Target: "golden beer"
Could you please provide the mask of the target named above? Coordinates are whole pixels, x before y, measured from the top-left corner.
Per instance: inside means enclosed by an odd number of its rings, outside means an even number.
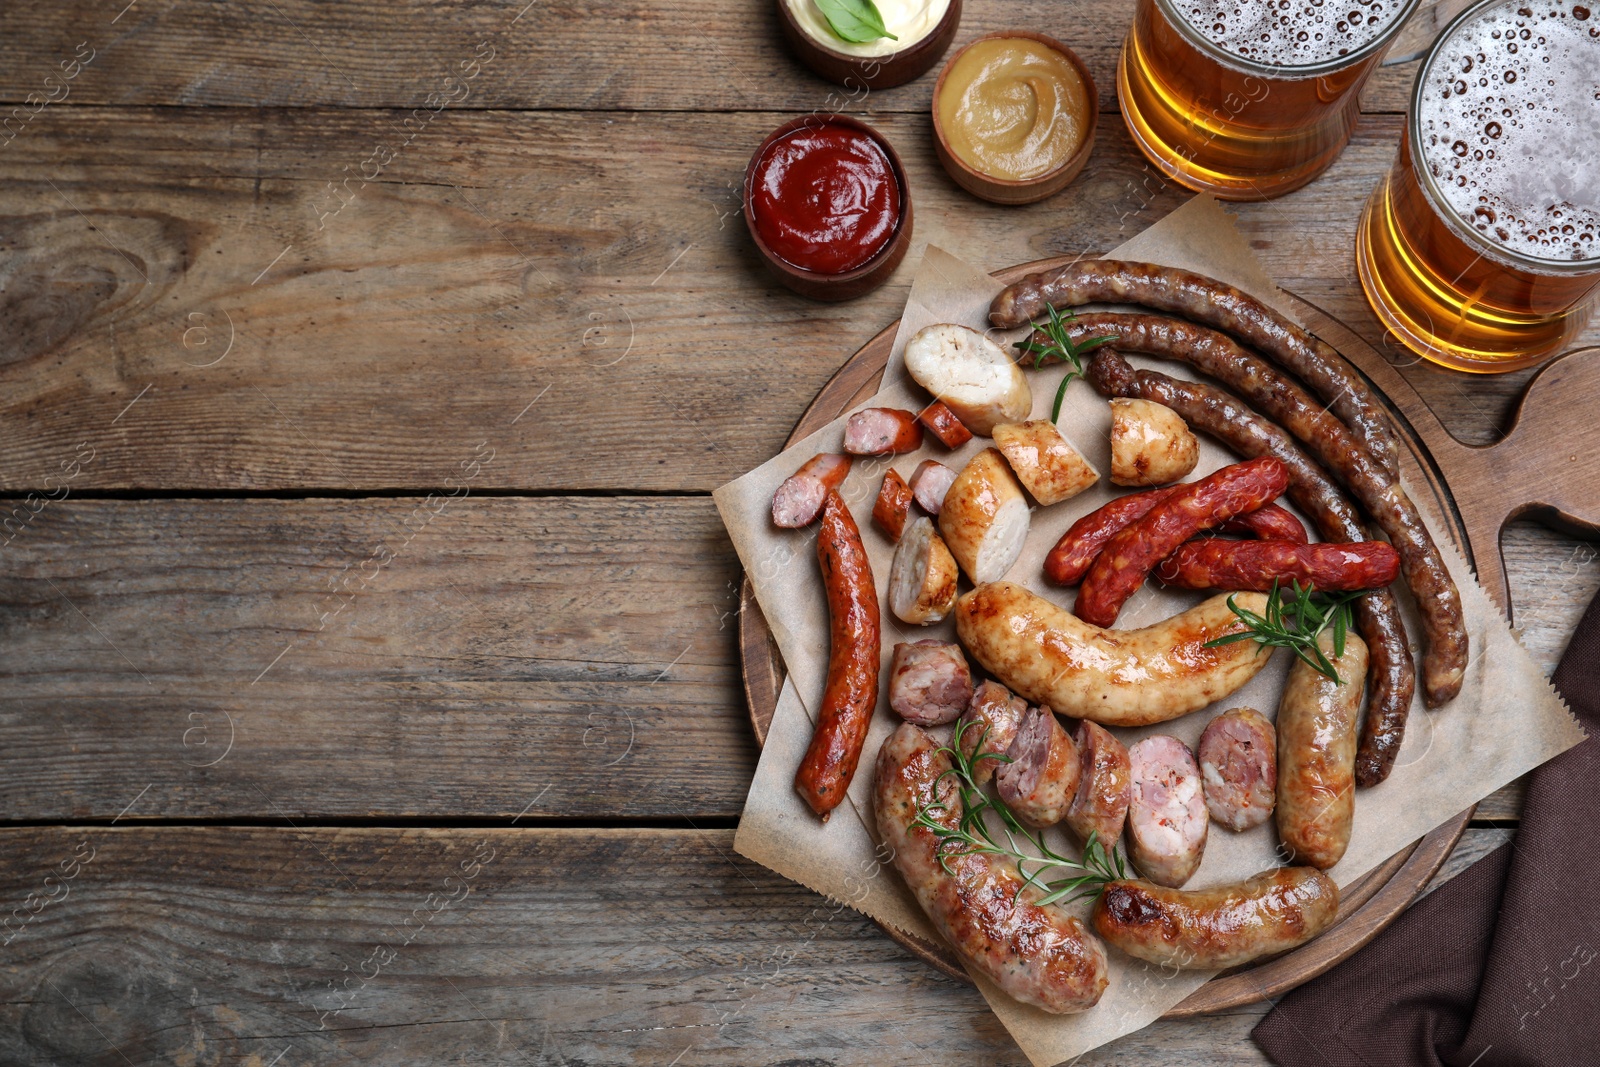
[[[1581,3],[1534,8],[1524,0],[1486,0],[1463,13],[1447,27],[1421,65],[1396,163],[1368,200],[1358,232],[1357,261],[1364,292],[1381,320],[1415,353],[1444,365],[1477,372],[1504,372],[1536,362],[1570,342],[1586,323],[1600,274],[1600,26]]]
[[[1157,167],[1184,186],[1230,200],[1258,200],[1280,195],[1306,184],[1333,163],[1348,141],[1359,115],[1359,92],[1418,0],[1140,0],[1119,60],[1117,85],[1121,107],[1134,140]]]

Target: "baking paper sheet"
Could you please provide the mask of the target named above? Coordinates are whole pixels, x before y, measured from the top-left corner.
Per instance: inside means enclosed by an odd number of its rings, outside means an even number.
[[[811,713],[824,689],[829,641],[824,589],[815,559],[815,529],[782,531],[770,523],[771,494],[781,482],[818,451],[838,451],[847,414],[714,494],[716,502],[790,672],[745,807],[734,846],[742,855],[887,924],[932,941],[939,938],[892,866],[878,853],[871,801],[872,768],[878,748],[900,721],[887,707],[887,666],[895,642],[932,638],[955,641],[953,621],[926,627],[905,626],[888,611],[886,589],[894,545],[870,522],[870,509],[887,466],[908,478],[923,459],[934,458],[956,470],[991,441],[979,437],[952,453],[932,439],[917,453],[877,460],[858,457],[842,491],[863,533],[883,604],[883,696],[847,800],[824,825],[795,793],[792,779],[813,732]],[[1385,784],[1359,792],[1351,848],[1331,873],[1343,887],[1465,808],[1582,739],[1583,734],[1436,522],[1429,520],[1464,600],[1472,653],[1461,695],[1443,710],[1427,711],[1417,697],[1394,772]],[[1039,1066],[1059,1063],[1151,1023],[1211,977],[1211,973],[1161,970],[1111,950],[1111,983],[1099,1006],[1079,1015],[1055,1016],[1016,1002],[976,975],[978,987],[1028,1057]],[[1288,305],[1215,200],[1199,197],[1108,255],[1189,268],[1237,285],[1288,313]],[[905,374],[899,358],[906,340],[925,325],[951,321],[986,330],[988,305],[1002,285],[981,271],[930,245],[913,285],[880,393],[858,407],[923,408],[928,398]],[[1034,508],[1027,547],[1008,577],[1057,602],[1071,603],[1040,574],[1045,554],[1071,522],[1125,491],[1103,482],[1052,509]],[[1233,882],[1282,862],[1271,820],[1241,835],[1212,824],[1202,866],[1188,888]],[[1116,732],[1126,745],[1155,733],[1172,734],[1194,748],[1205,725],[1225,708],[1248,704],[1273,719],[1291,657],[1282,650],[1251,683],[1216,705],[1165,724]],[[1109,470],[1109,407],[1087,382],[1071,385],[1057,426],[1104,476]],[[1125,605],[1116,625],[1125,629],[1148,625],[1202,601],[1208,594],[1146,587]],[[1029,373],[1035,418],[1047,418],[1064,365]],[[1194,478],[1239,458],[1201,434],[1201,456]],[[1179,377],[1196,377],[1185,365],[1133,358],[1131,362]],[[1060,831],[1048,832],[1056,850],[1076,854]],[[1418,633],[1413,607],[1402,593],[1399,598],[1413,634]],[[1006,347],[1024,331],[989,332]]]

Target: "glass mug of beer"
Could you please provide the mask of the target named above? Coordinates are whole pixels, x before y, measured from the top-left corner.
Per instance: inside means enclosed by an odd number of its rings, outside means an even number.
[[[1358,232],[1357,263],[1364,292],[1379,317],[1408,347],[1433,362],[1469,371],[1496,372],[1527,366],[1558,350],[1584,328],[1600,277],[1600,23],[1581,2],[1535,7],[1526,0],[1484,0],[1461,14],[1444,30],[1421,65],[1396,162],[1366,204]]]
[[[1118,96],[1130,133],[1145,154],[1171,178],[1190,188],[1230,200],[1265,200],[1303,186],[1331,165],[1347,143],[1359,115],[1359,92],[1419,0],[1140,0],[1118,61]]]

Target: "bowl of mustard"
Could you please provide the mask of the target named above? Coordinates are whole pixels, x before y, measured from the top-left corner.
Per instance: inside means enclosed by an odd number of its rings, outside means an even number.
[[[1047,35],[1026,31],[1004,31],[981,36],[964,47],[946,63],[935,86],[932,109],[937,155],[956,184],[982,199],[1003,204],[1030,204],[1056,194],[1074,179],[1086,163],[1093,147],[1098,115],[1096,88],[1090,73],[1074,51]]]

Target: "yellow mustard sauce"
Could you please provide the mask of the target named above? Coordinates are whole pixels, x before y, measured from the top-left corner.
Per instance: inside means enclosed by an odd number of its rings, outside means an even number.
[[[998,38],[976,41],[951,66],[935,104],[946,143],[955,155],[974,170],[999,179],[1021,180],[1042,176],[1064,163],[1081,146],[1090,106],[1081,76],[1068,58],[1051,47],[1028,38]]]

